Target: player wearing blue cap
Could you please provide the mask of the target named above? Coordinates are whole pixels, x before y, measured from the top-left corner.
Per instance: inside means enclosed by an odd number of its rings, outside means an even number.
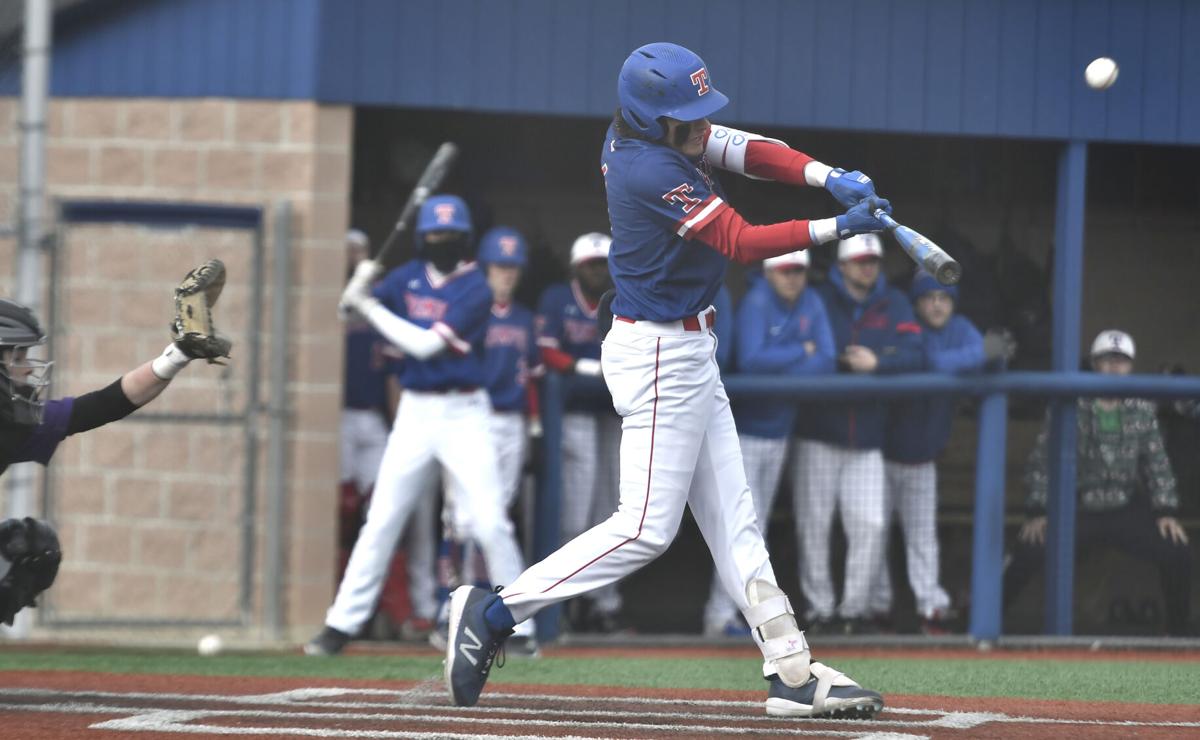
[[[309,653],[336,654],[367,620],[378,598],[389,558],[418,498],[431,490],[439,469],[456,498],[453,527],[460,536],[478,543],[485,557],[492,583],[510,583],[522,570],[522,560],[500,491],[498,467],[489,432],[490,403],[485,388],[484,347],[493,294],[474,260],[470,214],[464,202],[454,195],[431,196],[421,207],[415,231],[420,257],[389,272],[372,291],[371,287],[381,268],[372,260],[360,262],[342,297],[343,306],[358,312],[406,356],[401,381],[404,389],[375,486],[375,492],[334,603],[326,614],[325,628],[305,648]]]
[[[847,235],[883,229],[873,211],[891,206],[876,196],[870,179],[860,173],[842,173],[770,139],[708,123],[708,117],[727,104],[701,58],[675,44],[655,43],[636,49],[625,62],[618,81],[619,108],[600,153],[613,238],[608,262],[617,293],[611,304],[614,320],[603,342],[602,373],[623,422],[620,461],[620,504],[617,512],[533,566],[497,594],[465,586],[452,594],[445,678],[455,705],[474,705],[485,683],[494,658],[513,626],[545,606],[606,586],[634,572],[668,549],[688,505],[712,553],[723,586],[742,611],[764,656],[763,674],[769,681],[768,714],[782,716],[873,716],[883,705],[882,697],[810,658],[810,651],[785,594],[777,586],[746,481],[737,434],[715,357],[714,312],[711,306],[730,258],[747,264]],[[727,204],[712,167],[793,184],[824,186],[849,211],[835,218],[751,226]]]

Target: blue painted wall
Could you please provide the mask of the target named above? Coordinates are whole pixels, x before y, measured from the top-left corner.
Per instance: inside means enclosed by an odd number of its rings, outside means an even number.
[[[62,95],[306,98],[355,104],[607,117],[615,105],[615,75],[628,51],[651,40],[673,40],[702,52],[716,83],[734,101],[722,120],[786,126],[964,135],[1200,144],[1200,2],[1189,0],[128,0],[122,3],[101,2],[57,31],[52,92]],[[1105,94],[1087,89],[1081,74],[1088,61],[1105,54],[1121,63],[1120,81]],[[0,91],[16,90],[16,70],[0,73]]]

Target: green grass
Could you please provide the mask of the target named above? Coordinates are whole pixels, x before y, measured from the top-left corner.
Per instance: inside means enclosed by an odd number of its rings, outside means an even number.
[[[839,658],[830,662],[865,685],[885,693],[971,697],[1007,696],[1051,699],[1193,704],[1200,695],[1200,662],[1073,661],[1023,661],[989,658],[907,659]],[[72,670],[93,672],[248,676],[322,679],[421,680],[441,676],[441,658],[420,656],[351,655],[319,659],[280,653],[228,654],[207,658],[183,651],[88,650],[58,649],[51,651],[13,650],[0,653],[0,671],[43,670]],[[636,687],[763,690],[759,661],[752,658],[586,658],[550,657],[537,660],[510,659],[504,668],[492,671],[492,684],[582,684]]]

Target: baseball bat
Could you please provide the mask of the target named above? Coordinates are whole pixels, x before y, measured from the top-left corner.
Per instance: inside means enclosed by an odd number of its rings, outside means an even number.
[[[443,142],[429,162],[409,196],[400,214],[392,231],[373,257],[376,262],[386,266],[386,261],[399,242],[402,234],[406,232],[414,215],[427,198],[438,189],[456,160],[458,155],[458,148],[453,142]]]
[[[960,264],[939,246],[928,238],[908,227],[898,223],[882,209],[877,209],[874,214],[893,235],[907,254],[919,265],[929,273],[942,285],[954,285],[961,279],[962,271]]]

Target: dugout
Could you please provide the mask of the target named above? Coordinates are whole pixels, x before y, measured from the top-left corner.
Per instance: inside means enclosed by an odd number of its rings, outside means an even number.
[[[458,140],[464,153],[451,185],[475,205],[481,227],[506,220],[531,236],[539,266],[522,290],[529,301],[540,285],[562,276],[562,256],[571,236],[606,225],[596,154],[613,105],[614,74],[628,51],[650,40],[669,39],[698,49],[732,102],[721,121],[777,136],[823,159],[869,171],[910,221],[940,241],[965,264],[964,307],[980,324],[1020,327],[1022,369],[1066,371],[1078,367],[1081,348],[1098,329],[1119,325],[1139,340],[1139,370],[1154,373],[1162,362],[1200,368],[1200,348],[1188,332],[1200,317],[1192,281],[1198,272],[1200,100],[1186,89],[1200,72],[1200,59],[1186,41],[1200,34],[1200,11],[1190,3],[1057,1],[948,3],[820,0],[812,3],[518,2],[319,0],[249,3],[232,0],[75,0],[56,4],[47,170],[50,195],[267,206],[289,201],[295,282],[287,292],[295,329],[287,366],[287,413],[286,469],[256,489],[288,491],[281,574],[256,567],[252,624],[307,637],[331,596],[338,389],[338,327],[332,316],[341,280],[340,235],[352,224],[381,239],[426,158],[442,139]],[[139,541],[107,508],[78,523],[87,572],[65,573],[82,583],[98,573],[102,584],[76,606],[103,613],[124,601],[120,541]],[[831,212],[821,193],[789,192],[768,184],[737,183],[730,198],[752,221]],[[973,417],[967,414],[949,454],[946,500],[962,507],[956,526],[965,531],[971,521]],[[1014,397],[1007,432],[1007,500],[1014,507],[1021,497],[1018,470],[1040,414],[1039,404]],[[11,52],[20,21],[10,19],[0,82],[4,147],[16,152],[18,70]],[[1122,63],[1119,83],[1103,94],[1082,85],[1082,66],[1103,53]],[[845,60],[792,41],[788,28],[823,38],[868,38]],[[12,241],[0,239],[0,286],[11,290]],[[11,205],[17,197],[17,172],[0,170],[0,202]],[[88,448],[64,474],[96,476]],[[910,265],[892,254],[888,270],[901,280]],[[679,574],[670,568],[644,573],[657,585]],[[121,443],[101,435],[96,453]],[[737,295],[743,278],[734,270],[729,285]]]

